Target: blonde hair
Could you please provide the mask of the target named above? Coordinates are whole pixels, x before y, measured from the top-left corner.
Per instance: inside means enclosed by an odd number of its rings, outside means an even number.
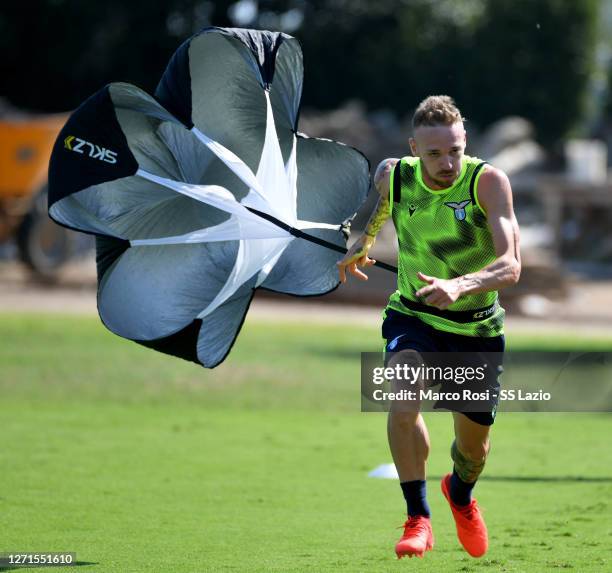
[[[454,101],[450,96],[442,95],[436,95],[428,97],[420,103],[415,112],[412,121],[413,129],[423,126],[453,125],[453,124],[465,121],[456,105]]]

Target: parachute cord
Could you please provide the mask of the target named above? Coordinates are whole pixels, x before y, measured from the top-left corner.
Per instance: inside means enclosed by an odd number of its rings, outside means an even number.
[[[289,225],[269,214],[247,206],[246,209],[259,216],[278,226],[289,233],[294,237],[303,239],[315,244],[322,246],[334,251],[344,254],[348,253],[348,249],[309,234],[301,230]],[[398,271],[397,267],[388,264],[381,261],[376,261],[375,266],[396,274]]]

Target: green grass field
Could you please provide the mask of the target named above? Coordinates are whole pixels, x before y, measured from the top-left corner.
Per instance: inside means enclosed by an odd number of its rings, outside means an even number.
[[[359,352],[379,349],[377,329],[248,321],[227,363],[212,371],[144,349],[107,333],[96,318],[0,314],[0,551],[76,551],[80,572],[280,572],[301,571],[538,572],[566,570],[600,573],[611,570],[612,416],[600,414],[501,414],[494,427],[492,455],[476,494],[484,510],[491,536],[490,551],[484,559],[473,560],[459,548],[449,510],[439,490],[438,478],[450,469],[451,416],[447,413],[426,414],[432,440],[429,491],[436,546],[423,560],[396,560],[393,551],[406,511],[397,482],[367,478],[369,469],[390,461],[385,434],[386,415],[359,413]],[[590,340],[568,337],[509,337],[510,348],[612,349],[612,340]]]

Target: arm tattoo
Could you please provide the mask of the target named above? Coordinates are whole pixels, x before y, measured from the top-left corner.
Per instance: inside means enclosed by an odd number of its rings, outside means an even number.
[[[385,172],[390,172],[394,164],[394,160],[388,159],[389,160],[382,161],[377,168],[374,177],[374,182],[377,187],[379,182],[383,179]]]
[[[374,237],[377,235],[389,217],[389,199],[380,197],[375,210],[369,220],[365,230],[365,234]]]
[[[376,207],[369,220],[365,230],[365,234],[371,237],[375,237],[380,231],[386,221],[389,217],[389,199],[385,189],[381,189],[381,184],[386,180],[385,175],[389,174],[397,161],[396,159],[387,159],[379,164],[374,177],[374,185],[381,196],[378,201]]]

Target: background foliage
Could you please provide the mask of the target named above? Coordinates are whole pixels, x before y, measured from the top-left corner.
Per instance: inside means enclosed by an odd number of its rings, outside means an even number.
[[[303,106],[331,109],[350,99],[362,99],[369,109],[389,108],[403,117],[428,93],[453,94],[467,118],[480,126],[507,115],[523,115],[534,121],[540,141],[551,143],[567,133],[582,118],[596,49],[599,0],[391,0],[259,0],[223,1],[173,0],[158,3],[141,0],[108,0],[102,4],[75,0],[33,0],[29,2],[3,2],[0,11],[0,94],[17,106],[44,111],[62,111],[73,108],[108,81],[128,81],[152,92],[171,54],[186,37],[207,25],[284,29],[301,40],[305,56],[306,73]]]

